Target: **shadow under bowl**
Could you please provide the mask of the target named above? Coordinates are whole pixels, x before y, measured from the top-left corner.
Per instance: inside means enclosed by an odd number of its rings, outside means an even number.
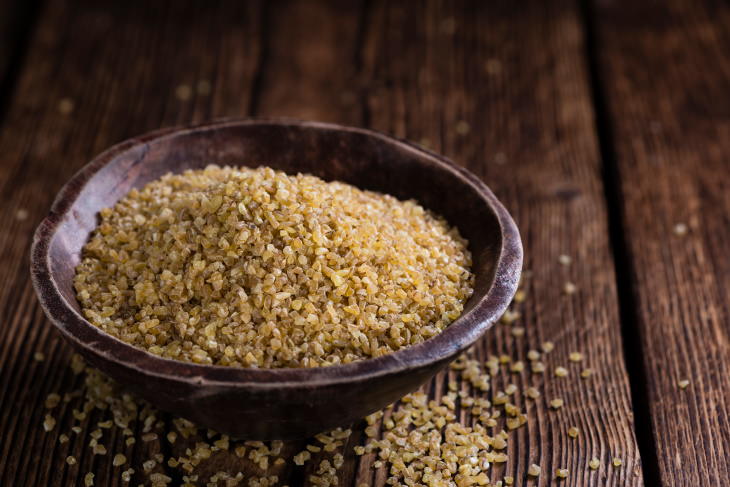
[[[38,227],[32,244],[31,267],[33,283],[45,313],[66,339],[91,364],[154,405],[194,421],[199,425],[243,439],[293,439],[349,424],[385,406],[417,388],[477,340],[503,313],[515,293],[522,265],[522,246],[514,221],[486,185],[475,176],[442,157],[407,143],[369,130],[312,122],[243,119],[218,121],[195,126],[162,130],[122,142],[95,158],[63,187],[47,216]],[[413,200],[445,217],[469,242],[476,279],[474,292],[461,316],[435,338],[382,357],[325,368],[257,369],[202,365],[161,358],[114,338],[88,322],[82,315],[72,283],[82,248],[97,225],[98,211],[113,205],[133,188],[139,188],[167,173],[206,167],[210,164],[254,167],[264,165],[290,173],[302,172]]]

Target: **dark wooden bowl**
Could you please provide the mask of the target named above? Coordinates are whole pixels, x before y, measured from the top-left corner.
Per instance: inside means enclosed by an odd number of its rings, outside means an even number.
[[[411,392],[476,341],[504,312],[515,292],[522,265],[522,246],[514,221],[486,185],[476,177],[442,157],[402,141],[372,131],[313,122],[250,120],[224,120],[185,128],[166,129],[122,142],[95,158],[66,184],[34,235],[31,262],[32,280],[44,311],[56,327],[87,361],[159,408],[176,413],[203,426],[238,437],[260,439],[287,439],[304,437],[339,426],[348,425]],[[402,199],[412,198],[447,218],[468,239],[476,278],[475,291],[462,316],[437,336],[425,342],[382,357],[344,365],[312,369],[253,369],[200,365],[161,358],[116,339],[84,320],[71,283],[82,247],[97,224],[98,210],[111,206],[133,188],[139,188],[166,173],[213,164],[223,165],[270,166],[291,173],[303,172],[390,194]]]

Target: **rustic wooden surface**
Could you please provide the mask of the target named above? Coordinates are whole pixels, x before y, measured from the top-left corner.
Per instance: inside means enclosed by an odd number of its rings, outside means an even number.
[[[626,258],[624,262],[633,292],[632,339],[640,339],[656,456],[662,485],[726,484],[730,477],[730,327],[730,261],[727,256],[730,245],[730,73],[730,6],[721,3],[673,1],[666,2],[600,3],[595,13],[598,27],[597,51],[606,103],[606,120],[619,180],[616,196],[622,211]],[[675,233],[676,224],[687,224],[688,232],[683,236]],[[679,380],[691,381],[685,391],[678,387]]]
[[[627,8],[631,3],[600,1],[590,9],[576,1],[532,2],[425,2],[414,10],[411,2],[362,1],[186,2],[107,2],[47,0],[0,49],[0,56],[26,46],[16,62],[0,61],[0,76],[7,72],[0,105],[0,427],[0,485],[81,485],[84,473],[94,471],[97,485],[122,485],[110,457],[92,456],[82,440],[59,445],[57,435],[72,422],[69,409],[58,409],[59,426],[50,434],[43,433],[43,400],[49,392],[72,390],[81,380],[66,368],[70,351],[43,316],[30,286],[27,267],[30,236],[63,182],[95,154],[117,141],[155,128],[225,116],[286,116],[366,126],[418,141],[450,157],[482,177],[505,203],[522,230],[530,278],[520,323],[526,336],[515,339],[507,327],[497,326],[475,350],[478,357],[501,353],[520,355],[549,339],[557,344],[547,363],[569,367],[571,378],[557,379],[524,374],[500,377],[497,383],[546,384],[541,402],[560,395],[567,404],[558,414],[531,406],[528,426],[512,434],[508,464],[497,469],[523,485],[527,465],[539,462],[545,474],[527,485],[556,485],[552,473],[559,467],[570,468],[571,476],[558,485],[692,485],[729,478],[727,454],[728,426],[728,263],[725,255],[730,231],[727,169],[730,68],[727,7],[682,2]],[[345,453],[341,485],[383,485],[387,473],[372,469],[372,459],[354,457],[351,447],[364,439],[358,424]],[[114,447],[139,464],[167,445],[153,441],[128,447],[116,437]],[[288,464],[277,471],[284,485],[305,485],[314,463],[301,468]],[[580,350],[597,373],[589,382],[577,380],[578,366],[568,366],[568,353]],[[225,456],[209,465],[260,475],[249,465]],[[445,387],[446,373],[427,386],[437,396]],[[691,227],[684,238],[671,233],[678,221]],[[566,281],[576,282],[578,293],[568,297],[561,291]],[[601,470],[592,473],[586,465],[593,455],[601,459]],[[569,440],[566,429],[575,424],[582,432],[578,440]],[[574,258],[571,267],[557,264],[560,253]],[[608,465],[614,455],[625,463],[619,470]],[[80,462],[70,468],[63,460],[72,453]],[[685,377],[693,381],[685,391],[675,383]],[[305,443],[292,442],[286,452],[297,452]],[[43,363],[31,359],[37,350],[46,354]]]

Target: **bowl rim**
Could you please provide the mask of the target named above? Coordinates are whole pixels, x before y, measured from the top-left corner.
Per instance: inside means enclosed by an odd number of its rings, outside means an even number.
[[[95,157],[78,171],[60,190],[48,214],[37,227],[31,248],[31,279],[42,308],[55,327],[78,348],[125,368],[175,382],[185,382],[197,386],[204,384],[228,387],[242,387],[262,389],[324,386],[347,382],[361,382],[383,376],[416,370],[453,357],[473,344],[505,311],[516,291],[522,266],[523,252],[519,231],[509,213],[488,187],[475,175],[443,156],[408,141],[373,130],[336,124],[283,118],[226,118],[207,122],[160,129],[119,142]],[[67,302],[60,292],[50,265],[50,243],[87,183],[103,168],[123,153],[158,140],[243,125],[270,125],[361,134],[414,154],[420,160],[424,157],[473,187],[495,215],[501,230],[501,242],[492,283],[487,291],[470,310],[463,314],[437,335],[421,343],[404,348],[380,357],[360,360],[352,363],[312,368],[249,368],[199,364],[160,357],[110,335],[89,322]],[[89,337],[83,340],[75,332],[80,332]],[[124,359],[117,352],[122,348]]]

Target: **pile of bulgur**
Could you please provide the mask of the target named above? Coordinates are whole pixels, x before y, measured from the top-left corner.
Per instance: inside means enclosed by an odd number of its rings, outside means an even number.
[[[84,248],[74,283],[86,319],[116,337],[164,357],[200,363],[248,367],[317,367],[377,357],[433,337],[457,318],[472,292],[471,256],[465,240],[443,219],[412,202],[303,174],[292,176],[266,168],[253,169],[210,166],[205,169],[166,176],[128,194],[113,207],[100,211],[100,224]]]

